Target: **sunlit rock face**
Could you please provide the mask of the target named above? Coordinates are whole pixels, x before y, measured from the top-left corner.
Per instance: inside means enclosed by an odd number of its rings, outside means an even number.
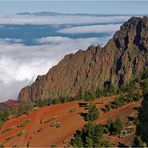
[[[107,43],[105,47],[101,48],[100,46],[90,46],[86,51],[80,50],[74,54],[70,54],[64,57],[64,59],[59,62],[59,64],[51,68],[47,74],[42,76],[39,76],[33,84],[22,89],[19,95],[19,101],[29,101],[33,102],[37,99],[42,99],[55,98],[59,96],[63,96],[67,95],[70,96],[74,96],[78,93],[80,89],[83,90],[89,90],[94,91],[98,87],[102,87],[106,85],[112,85],[118,88],[127,84],[136,79],[140,79],[142,73],[144,69],[148,63],[148,17],[142,17],[144,18],[137,17],[133,17],[130,19],[121,26],[120,30],[116,32],[112,39]]]

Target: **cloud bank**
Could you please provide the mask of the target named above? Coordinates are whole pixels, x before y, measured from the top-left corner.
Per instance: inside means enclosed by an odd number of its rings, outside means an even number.
[[[121,22],[126,20],[130,17],[126,16],[102,16],[80,15],[58,15],[50,16],[20,15],[4,16],[0,16],[0,31],[4,31],[0,36],[0,102],[12,98],[17,99],[20,90],[27,85],[29,85],[36,79],[37,75],[41,75],[46,74],[51,67],[59,62],[66,54],[73,53],[80,49],[87,49],[88,46],[100,44],[101,46],[105,45],[115,31],[119,29]],[[25,39],[31,36],[32,28],[26,28],[25,24],[37,25],[38,29],[38,33],[40,33],[40,29],[46,25],[53,25],[53,30],[49,30],[49,34],[43,33],[39,34],[39,37],[33,37],[28,39],[33,40],[34,44],[26,44]],[[24,24],[25,29],[24,33],[18,32],[21,30]],[[8,32],[14,29],[13,36]],[[16,32],[18,33],[20,38],[16,37]],[[88,35],[93,33],[95,33],[95,36]],[[9,25],[9,31],[7,29]],[[28,31],[31,34],[27,34]],[[17,28],[21,28],[20,30]],[[101,35],[106,34],[108,35]]]
[[[91,16],[67,15],[63,15],[62,17],[58,15],[54,16],[41,16],[23,15],[14,15],[10,16],[0,16],[0,23],[1,25],[6,24],[17,24],[22,25],[26,24],[39,25],[50,25],[67,24],[85,24],[102,23],[116,23],[120,21],[121,22],[122,20],[122,22],[128,19],[130,17],[128,16],[110,16],[112,17],[106,16]]]
[[[120,28],[121,24],[120,25],[118,24],[108,24],[106,25],[96,25],[84,26],[80,26],[68,28],[65,28],[58,31],[59,33],[70,34],[78,34],[93,33],[110,33],[114,32]]]
[[[0,46],[0,89],[0,97],[2,102],[4,99],[13,98],[17,98],[19,92],[21,88],[29,84],[35,80],[37,76],[37,75],[41,75],[47,73],[48,70],[54,65],[58,63],[58,61],[64,57],[64,55],[68,54],[72,52],[76,52],[79,49],[85,49],[90,45],[94,44],[98,44],[100,39],[94,38],[86,38],[75,39],[60,37],[49,37],[45,38],[37,39],[37,42],[48,43],[45,45],[27,46],[21,43],[10,43],[1,39]],[[102,37],[102,42],[104,42],[104,40]],[[10,93],[5,93],[8,92]]]

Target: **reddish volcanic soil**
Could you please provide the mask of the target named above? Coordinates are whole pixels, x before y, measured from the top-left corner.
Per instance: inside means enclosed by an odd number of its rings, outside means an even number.
[[[6,122],[0,130],[0,144],[2,144],[6,146],[15,146],[13,145],[22,146],[35,146],[42,147],[54,145],[59,146],[64,146],[68,140],[70,140],[73,136],[76,130],[80,129],[84,126],[85,122],[83,118],[80,113],[84,113],[86,112],[85,108],[80,106],[80,103],[86,103],[83,101],[74,101],[76,102],[71,102],[67,103],[48,106],[37,109],[33,111],[28,115],[23,115],[18,118],[15,118],[10,120]],[[127,116],[131,115],[136,114],[137,111],[133,108],[140,106],[140,102],[134,102],[123,106],[117,109],[113,109],[106,113],[101,110],[104,106],[106,104],[110,101],[114,100],[116,98],[114,97],[107,97],[105,98],[99,99],[97,102],[96,100],[97,106],[100,110],[100,116],[96,123],[99,123],[104,124],[110,117],[113,121],[114,120],[119,117],[125,124],[127,121]],[[118,141],[125,143],[129,142],[130,137],[126,139],[120,139],[116,137],[110,137],[110,140],[116,142],[120,142]]]

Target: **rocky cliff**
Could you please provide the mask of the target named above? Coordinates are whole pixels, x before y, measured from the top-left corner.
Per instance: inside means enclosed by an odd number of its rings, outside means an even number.
[[[85,90],[90,90],[94,91],[98,87],[102,87],[106,85],[112,85],[118,88],[129,83],[132,80],[140,78],[144,68],[148,65],[148,17],[142,17],[144,18],[137,17],[133,17],[121,26],[120,30],[115,33],[112,39],[108,42],[106,46],[102,48],[98,45],[99,46],[90,46],[86,51],[80,50],[74,54],[70,54],[64,57],[64,59],[59,62],[59,64],[51,68],[47,74],[42,76],[38,76],[36,80],[33,84],[22,89],[19,95],[19,101],[30,101],[32,102],[37,99],[42,99],[53,98],[66,95],[73,96],[77,94],[80,89]]]

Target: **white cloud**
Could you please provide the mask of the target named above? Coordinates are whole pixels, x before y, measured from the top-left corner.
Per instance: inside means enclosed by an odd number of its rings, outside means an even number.
[[[103,38],[84,38],[74,39],[66,37],[62,37],[58,36],[59,37],[49,37],[45,38],[37,39],[37,41],[40,41],[48,43],[48,42],[52,42],[52,44],[41,45],[31,46],[27,46],[21,43],[12,43],[8,42],[8,38],[7,40],[0,40],[0,94],[0,101],[4,101],[4,99],[13,98],[17,98],[17,96],[21,88],[34,81],[37,76],[37,75],[41,75],[47,73],[47,72],[53,65],[57,64],[59,60],[64,57],[64,55],[68,54],[72,52],[74,53],[75,52],[79,49],[85,49],[90,45],[94,44],[98,44],[100,41],[103,45],[105,40],[107,41],[107,39]]]
[[[99,44],[103,45],[107,42],[110,37],[100,38],[93,37],[85,38],[80,38],[74,39],[69,37],[55,36],[51,36],[47,37],[43,37],[35,40],[37,43],[41,43],[41,45],[30,46],[24,45],[22,40],[20,39],[5,38],[5,39],[0,38],[0,102],[5,99],[12,98],[16,98],[21,88],[33,82],[37,76],[37,75],[41,75],[46,73],[52,66],[56,64],[67,54],[76,52],[79,49],[86,49],[90,45],[95,44]],[[7,29],[4,24],[17,24],[22,25],[26,24],[43,25],[53,25],[58,27],[54,30],[58,30],[59,24],[63,24],[64,28],[58,32],[70,34],[68,33],[78,34],[89,33],[101,33],[105,32],[110,33],[111,36],[114,31],[118,30],[119,25],[113,24],[114,23],[124,21],[128,19],[128,16],[114,16],[110,17],[96,16],[82,16],[78,15],[46,16],[36,16],[28,15],[30,16],[18,15],[13,15],[11,16],[0,16],[0,27]],[[106,23],[111,25],[94,25],[88,26],[88,24],[94,24],[97,23]],[[69,24],[73,24],[80,25],[77,27],[68,28],[72,25]],[[80,26],[85,25],[86,26]]]
[[[4,84],[4,83],[0,81],[0,93],[1,97],[0,95],[1,99],[0,97],[0,102],[7,101],[5,100],[12,99],[16,99],[19,92],[21,88],[22,88],[26,85],[30,84],[29,81],[25,80],[27,81],[14,81],[16,80],[12,81],[13,82],[9,83]]]
[[[3,44],[6,43],[7,44],[12,42],[13,43],[19,43],[23,42],[22,39],[18,39],[12,38],[14,39],[8,38],[0,38],[0,43],[4,42],[3,43]]]
[[[120,28],[121,24],[109,24],[107,25],[94,25],[84,26],[80,26],[68,28],[64,28],[58,31],[59,33],[70,34],[77,34],[92,33],[110,33],[114,32]]]
[[[12,15],[10,16],[0,16],[0,24],[18,24],[22,25],[26,24],[43,25],[48,25],[65,24],[84,24],[103,23],[111,23],[109,22],[115,23],[121,21],[125,21],[130,17],[128,16],[111,16],[113,17],[107,16],[89,16],[69,15],[65,15],[59,16],[61,15],[53,16],[41,16],[23,15]]]
[[[59,36],[53,37],[49,36],[51,37],[43,37],[39,39],[36,40],[40,43],[53,43],[66,42],[72,41],[72,39],[67,37],[63,37]]]

